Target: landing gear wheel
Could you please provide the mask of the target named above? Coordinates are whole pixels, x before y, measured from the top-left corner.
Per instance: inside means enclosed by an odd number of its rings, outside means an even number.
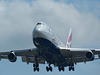
[[[52,73],[52,67],[50,65],[49,69]]]
[[[39,64],[33,64],[34,70],[34,72],[37,71],[39,72]]]
[[[62,67],[62,71],[64,71],[64,67]]]
[[[37,68],[38,73],[39,72],[39,68]]]
[[[70,70],[74,71],[75,70],[74,67],[69,67],[69,71],[72,71]]]
[[[64,71],[64,67],[60,67],[59,65],[58,70],[61,71],[61,70]]]
[[[62,68],[58,67],[58,70],[61,71],[61,69]]]
[[[36,68],[34,68],[34,73],[36,70]]]
[[[75,70],[73,66],[72,70],[74,71]]]
[[[71,67],[69,67],[69,71],[71,71]]]
[[[48,73],[49,69],[46,65],[46,69]]]
[[[74,71],[75,70],[74,67],[74,63],[70,62],[72,63],[69,63],[69,71],[72,71],[70,70]]]
[[[47,65],[46,68],[47,72],[50,71],[52,72],[52,67],[50,66],[48,67]]]

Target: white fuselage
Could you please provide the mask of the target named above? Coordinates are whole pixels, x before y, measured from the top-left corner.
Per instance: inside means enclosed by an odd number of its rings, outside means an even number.
[[[48,40],[52,42],[55,46],[60,47],[64,47],[65,45],[53,34],[51,30],[46,24],[41,22],[41,24],[37,24],[34,29],[33,32],[33,38],[43,38]],[[34,40],[33,39],[33,41],[34,41]]]
[[[47,62],[52,64],[56,64],[57,62],[58,65],[62,65],[61,64],[66,62],[60,51],[60,47],[64,47],[64,44],[53,34],[51,30],[46,24],[42,23],[37,23],[37,24],[34,29],[33,32],[33,42],[35,45],[40,51],[39,50],[40,54],[43,54],[43,58],[46,59]],[[62,66],[66,66],[64,63]]]

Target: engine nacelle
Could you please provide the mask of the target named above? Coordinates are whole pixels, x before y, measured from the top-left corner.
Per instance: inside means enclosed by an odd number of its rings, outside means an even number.
[[[90,61],[94,60],[94,56],[93,52],[90,51],[86,53],[86,59]]]
[[[8,54],[8,60],[11,62],[16,62],[17,58],[14,52],[12,52]]]

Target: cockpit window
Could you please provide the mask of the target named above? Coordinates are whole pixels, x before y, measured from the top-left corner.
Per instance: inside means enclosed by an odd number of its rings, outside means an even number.
[[[37,25],[41,25],[41,23],[37,23]]]

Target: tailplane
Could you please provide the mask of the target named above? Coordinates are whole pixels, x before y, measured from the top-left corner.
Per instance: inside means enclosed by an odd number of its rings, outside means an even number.
[[[70,27],[69,35],[67,41],[66,48],[70,48],[71,46],[72,34],[72,29]]]

